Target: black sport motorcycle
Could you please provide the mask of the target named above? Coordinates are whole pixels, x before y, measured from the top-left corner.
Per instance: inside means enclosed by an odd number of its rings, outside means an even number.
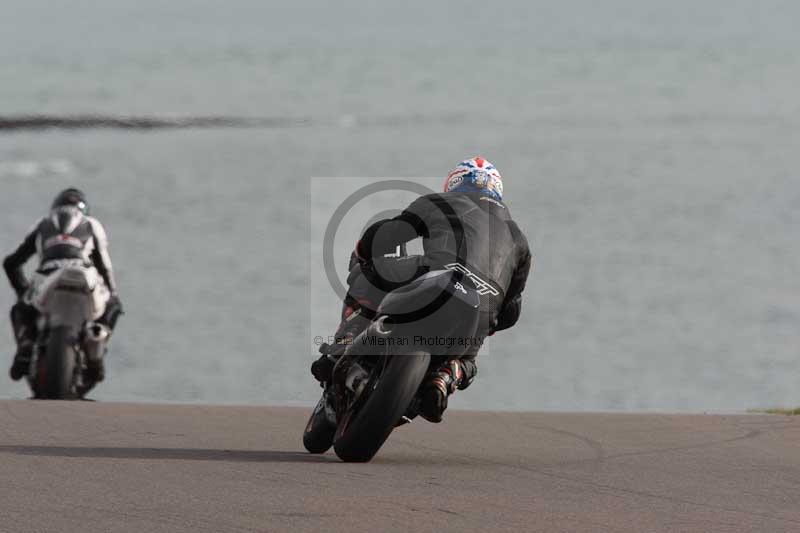
[[[437,269],[388,294],[381,303],[370,326],[356,338],[335,364],[331,382],[323,384],[324,391],[307,424],[303,438],[304,445],[310,453],[323,453],[333,446],[337,456],[345,462],[367,462],[373,458],[395,427],[411,421],[419,412],[419,390],[425,376],[432,370],[439,368],[445,360],[463,354],[471,342],[478,342],[475,336],[479,318],[479,295],[468,279],[459,271]]]

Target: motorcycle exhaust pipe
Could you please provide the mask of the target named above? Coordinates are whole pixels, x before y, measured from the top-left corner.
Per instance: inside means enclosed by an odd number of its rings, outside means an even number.
[[[101,360],[105,354],[107,342],[110,335],[109,329],[102,324],[94,323],[87,327],[84,338],[84,349],[87,357],[90,361],[97,362]]]

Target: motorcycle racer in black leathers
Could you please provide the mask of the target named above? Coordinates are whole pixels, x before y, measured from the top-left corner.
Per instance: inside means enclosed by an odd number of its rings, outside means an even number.
[[[320,381],[328,381],[335,361],[358,334],[368,326],[384,295],[431,270],[444,269],[458,270],[470,281],[480,296],[480,319],[476,335],[478,342],[471,343],[464,353],[447,361],[441,368],[427,377],[423,385],[421,415],[429,421],[440,423],[449,395],[470,385],[477,374],[476,357],[485,337],[513,326],[521,314],[521,298],[531,266],[531,255],[527,241],[502,201],[502,183],[500,175],[492,164],[479,156],[461,163],[447,177],[443,193],[420,196],[397,217],[376,222],[365,231],[351,256],[348,292],[343,306],[341,323],[334,337],[335,345],[322,345],[322,356],[312,364],[312,374]],[[423,256],[387,257],[400,245],[422,236]]]
[[[103,282],[93,292],[93,297],[104,301],[106,311],[94,322],[102,324],[112,331],[122,310],[113,273],[105,229],[96,218],[89,216],[89,210],[84,193],[74,187],[59,192],[52,204],[50,214],[39,220],[14,252],[5,258],[3,266],[11,285],[16,293],[19,301],[11,308],[11,318],[17,349],[10,371],[11,378],[16,381],[28,373],[33,348],[37,335],[37,320],[39,313],[31,302],[37,287],[47,280],[48,275],[65,266],[73,265],[96,269]],[[39,265],[31,280],[26,279],[22,266],[34,255],[38,255]],[[102,381],[104,374],[102,359],[88,369],[92,381]]]

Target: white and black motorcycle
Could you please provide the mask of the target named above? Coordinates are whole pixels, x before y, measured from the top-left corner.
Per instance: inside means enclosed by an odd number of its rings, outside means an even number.
[[[109,293],[96,270],[74,261],[66,261],[44,277],[33,292],[31,302],[40,313],[37,326],[38,334],[27,379],[35,399],[81,399],[99,380],[96,370],[101,367],[110,333],[108,327],[95,321],[104,314],[109,298]]]

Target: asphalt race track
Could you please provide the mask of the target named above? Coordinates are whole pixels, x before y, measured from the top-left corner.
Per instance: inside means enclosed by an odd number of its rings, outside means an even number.
[[[800,532],[800,417],[755,415],[592,414],[453,412],[438,426],[419,421],[397,430],[371,464],[342,464],[331,453],[314,457],[304,452],[300,438],[308,410],[283,407],[248,407],[24,401],[0,401],[0,532],[57,532],[422,531],[663,532]]]

